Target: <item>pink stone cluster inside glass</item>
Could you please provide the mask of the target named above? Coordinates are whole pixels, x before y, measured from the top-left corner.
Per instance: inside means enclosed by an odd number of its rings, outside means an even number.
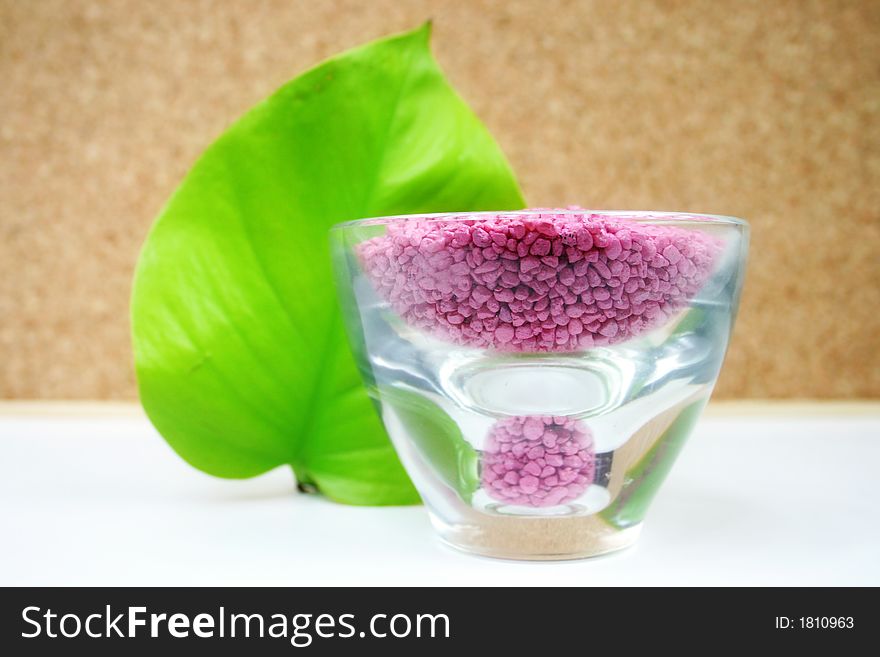
[[[659,326],[684,307],[709,278],[720,247],[714,238],[703,232],[598,213],[549,210],[525,214],[509,213],[409,218],[388,223],[386,234],[361,243],[357,249],[364,270],[377,291],[407,323],[438,338],[473,347],[526,352],[572,351],[622,342]]]
[[[482,459],[481,479],[484,490],[494,499],[510,504],[533,507],[547,507],[567,503],[580,497],[593,482],[595,475],[595,457],[592,434],[584,423],[570,418],[545,416],[516,416],[497,421],[490,431]]]

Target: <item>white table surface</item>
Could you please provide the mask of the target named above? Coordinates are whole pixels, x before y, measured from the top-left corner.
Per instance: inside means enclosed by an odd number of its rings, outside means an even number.
[[[852,415],[710,412],[701,421],[650,512],[638,547],[614,555],[577,562],[535,563],[497,561],[458,553],[437,543],[423,507],[361,508],[336,505],[317,497],[296,494],[290,472],[282,468],[252,480],[226,481],[203,475],[177,458],[138,412],[65,417],[9,412],[0,415],[0,585],[713,585],[880,585],[880,413],[873,410]]]

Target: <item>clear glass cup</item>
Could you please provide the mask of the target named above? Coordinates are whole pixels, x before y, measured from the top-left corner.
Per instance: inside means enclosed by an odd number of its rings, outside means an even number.
[[[725,353],[737,309],[747,254],[748,225],[735,217],[674,213],[577,210],[455,213],[365,219],[336,225],[331,234],[337,283],[351,345],[371,396],[376,400],[386,428],[443,541],[456,548],[493,557],[529,559],[568,559],[597,555],[632,545],[638,536],[645,513],[711,393]]]

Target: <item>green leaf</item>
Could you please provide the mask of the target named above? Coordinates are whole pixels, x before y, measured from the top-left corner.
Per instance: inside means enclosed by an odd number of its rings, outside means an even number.
[[[614,526],[620,528],[625,528],[642,522],[650,505],[685,444],[708,399],[704,398],[687,405],[645,455],[629,470],[625,473],[624,485],[614,502],[601,513],[601,517]]]
[[[428,24],[417,30],[371,43],[329,60],[291,81],[240,119],[203,154],[160,215],[145,244],[136,271],[132,303],[135,362],[142,403],[153,424],[179,454],[198,469],[223,477],[251,477],[283,464],[291,464],[299,480],[316,486],[334,500],[356,504],[405,504],[419,499],[401,466],[362,383],[342,330],[330,265],[328,230],[333,223],[358,218],[402,213],[519,208],[524,204],[508,165],[490,135],[445,80],[430,53]]]
[[[380,386],[379,391],[383,405],[389,407],[397,416],[423,460],[443,482],[468,503],[480,485],[479,464],[479,455],[464,438],[458,424],[440,407],[422,394],[388,386]]]

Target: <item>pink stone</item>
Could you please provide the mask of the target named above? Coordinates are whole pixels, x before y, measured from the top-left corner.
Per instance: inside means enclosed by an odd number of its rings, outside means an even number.
[[[662,251],[663,255],[670,263],[674,265],[681,260],[682,256],[678,249],[673,245],[669,245]]]
[[[502,324],[494,331],[494,336],[500,344],[509,343],[514,338],[515,332],[514,328],[508,324]]]
[[[545,454],[545,450],[541,444],[539,444],[536,446],[531,448],[527,453],[528,458],[535,460],[543,458]]]
[[[520,489],[525,493],[533,493],[537,491],[540,483],[536,476],[526,475],[520,479],[519,484]]]
[[[576,211],[542,210],[540,214],[486,214],[410,219],[388,224],[386,235],[365,241],[357,247],[363,269],[381,297],[409,324],[441,339],[471,346],[508,351],[575,351],[619,343],[659,327],[688,303],[711,275],[722,243],[700,231],[633,221],[623,217]]]
[[[479,247],[484,247],[488,245],[491,241],[489,236],[483,228],[479,227],[474,227],[472,234],[472,238],[475,245]]]
[[[537,441],[542,438],[545,429],[543,424],[539,418],[531,417],[522,424],[522,435],[530,441]]]
[[[544,256],[551,252],[551,244],[549,240],[542,238],[538,238],[533,244],[530,251],[533,255]]]
[[[572,501],[581,496],[595,479],[595,459],[592,435],[589,429],[583,422],[560,416],[514,416],[497,421],[490,430],[482,456],[481,471],[482,487],[491,498],[510,504],[537,507],[554,506]],[[555,443],[553,449],[561,453],[548,453],[546,447],[547,442]]]
[[[540,267],[541,263],[539,259],[533,256],[526,256],[520,260],[520,270],[522,273],[526,273]]]
[[[608,245],[605,250],[606,255],[609,259],[614,260],[620,256],[622,252],[622,248],[619,240],[615,236],[611,236],[610,241]]]

